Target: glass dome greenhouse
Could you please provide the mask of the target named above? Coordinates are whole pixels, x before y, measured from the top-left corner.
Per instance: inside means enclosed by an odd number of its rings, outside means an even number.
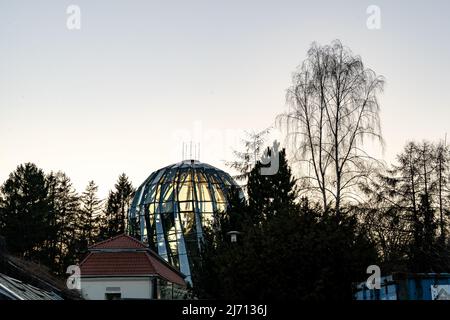
[[[200,243],[203,236],[203,230],[205,226],[211,226],[217,212],[224,212],[227,208],[227,194],[232,186],[237,186],[236,182],[226,172],[207,164],[194,160],[188,160],[162,168],[153,172],[137,190],[129,212],[129,229],[131,234],[146,242],[161,256],[187,276],[186,280],[191,282],[191,271],[193,259],[198,256]]]

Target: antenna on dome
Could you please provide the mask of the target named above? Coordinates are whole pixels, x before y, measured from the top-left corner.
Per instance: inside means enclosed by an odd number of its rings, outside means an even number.
[[[189,146],[187,142],[182,142],[182,161],[188,160],[187,159],[189,155]]]
[[[182,161],[193,160],[199,161],[200,157],[201,143],[190,140],[189,142],[182,142]]]

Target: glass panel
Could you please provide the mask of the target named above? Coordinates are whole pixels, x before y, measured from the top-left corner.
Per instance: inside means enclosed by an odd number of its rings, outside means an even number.
[[[193,210],[192,201],[188,201],[186,202],[179,202],[179,205],[180,211],[191,211]]]
[[[131,207],[136,207],[139,202],[140,204],[144,190],[143,186],[140,186],[136,192],[132,202],[131,205]]]
[[[172,213],[174,209],[173,208],[173,202],[165,202],[167,203],[162,203],[160,206],[160,212],[163,213]]]
[[[167,170],[167,172],[165,176],[164,177],[164,182],[167,183],[174,182],[172,181],[176,180],[176,175],[177,177],[178,171],[175,169],[169,169],[171,170]]]
[[[149,187],[144,196],[145,197],[144,202],[146,203],[150,203],[155,201],[156,195],[155,193],[157,185],[150,185],[147,187]]]
[[[220,173],[220,178],[221,178],[223,182],[226,186],[230,186],[234,184],[230,176],[227,175],[222,173],[221,175]]]
[[[169,184],[164,184],[161,190],[162,192],[163,199],[162,200],[163,202],[172,201],[174,200],[174,193],[173,184],[171,183]]]
[[[209,201],[213,200],[211,198],[210,192],[208,188],[208,184],[206,183],[201,183],[203,184],[199,184],[195,187],[197,187],[197,197],[198,201]]]
[[[156,176],[152,179],[151,184],[157,184],[161,178],[162,175],[164,174],[165,170],[161,170],[155,175]]]
[[[198,171],[197,171],[194,177],[194,181],[198,183],[205,183],[207,182],[206,178],[202,172]]]
[[[162,223],[163,229],[166,235],[170,233],[170,232],[174,232],[174,221],[173,216],[172,214],[164,213],[165,214],[160,214],[160,215],[162,219]],[[172,229],[173,227],[173,231]]]
[[[212,212],[214,211],[213,207],[213,203],[211,202],[200,202],[198,203],[198,207],[201,213],[202,212]]]
[[[180,183],[189,182],[187,181],[192,181],[191,177],[191,173],[188,171],[181,171],[179,174],[178,180]]]
[[[211,183],[213,183],[220,184],[221,182],[216,176],[215,174],[211,174],[208,176]]]
[[[226,199],[222,189],[221,190],[221,186],[217,184],[213,184],[212,187],[214,194],[215,200],[218,202],[226,202]]]
[[[163,229],[161,221],[160,214],[156,214],[155,217],[156,234],[157,240],[157,249],[158,253],[161,257],[167,261],[168,261],[167,248],[166,250],[165,240],[165,236],[163,232]]]
[[[192,184],[191,182],[187,182],[180,187],[179,192],[178,199],[179,201],[183,201],[192,200],[193,198],[193,189]]]
[[[190,232],[194,227],[194,213],[192,212],[180,212],[180,217],[182,226],[186,233]]]
[[[161,189],[161,185],[157,184],[159,185],[156,185],[155,196],[154,195],[155,202],[159,202],[160,198]]]

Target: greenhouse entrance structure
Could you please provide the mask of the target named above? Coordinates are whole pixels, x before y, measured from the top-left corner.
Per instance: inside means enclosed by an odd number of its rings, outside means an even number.
[[[211,226],[218,212],[224,212],[227,208],[227,194],[234,185],[243,197],[242,191],[228,173],[209,165],[195,160],[188,160],[162,168],[152,173],[137,190],[129,212],[129,224],[130,234],[139,238],[146,243],[168,262],[177,268],[186,276],[186,280],[192,284],[191,271],[194,259],[198,257],[200,245],[203,238],[203,231],[205,226]]]

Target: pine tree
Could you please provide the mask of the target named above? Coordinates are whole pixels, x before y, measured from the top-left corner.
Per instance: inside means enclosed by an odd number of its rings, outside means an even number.
[[[276,173],[272,175],[265,175],[261,174],[261,170],[265,165],[258,161],[255,167],[251,172],[249,176],[248,189],[249,206],[254,217],[253,222],[255,223],[287,211],[292,211],[295,206],[295,200],[297,196],[296,181],[292,174],[287,162],[285,150],[279,151],[268,148],[266,152],[269,157],[273,151],[278,153],[278,169]]]
[[[127,176],[124,173],[119,176],[117,183],[115,185],[115,190],[109,192],[104,214],[104,221],[100,229],[100,238],[104,239],[115,236],[126,232],[126,221],[128,212],[134,193],[134,189]]]
[[[20,255],[27,258],[39,260],[44,257],[43,246],[47,237],[48,227],[47,215],[49,211],[49,205],[47,197],[47,189],[44,172],[34,164],[29,163],[18,166],[16,170],[11,173],[1,188],[2,197],[1,201],[0,232],[6,239],[9,249],[12,253]]]
[[[55,245],[51,247],[51,255],[54,256],[54,269],[56,273],[64,274],[66,266],[77,263],[80,255],[86,249],[86,242],[81,236],[78,221],[80,206],[79,197],[74,188],[70,179],[65,173],[61,172],[53,173],[52,171],[47,178],[50,186],[48,197],[52,206],[51,210],[52,214],[52,229],[55,233],[51,235],[52,241]]]
[[[97,197],[98,187],[94,181],[90,181],[81,196],[81,207],[79,219],[79,226],[82,238],[87,240],[87,244],[91,244],[97,239],[99,230],[98,231],[100,217],[102,209],[102,201]]]
[[[117,183],[115,186],[116,190],[117,200],[119,211],[118,210],[119,224],[119,233],[124,233],[126,229],[126,221],[130,205],[134,195],[135,190],[132,185],[127,176],[123,173],[124,174],[120,175]]]
[[[438,264],[437,258],[434,253],[437,253],[436,233],[437,227],[434,217],[434,211],[430,198],[427,194],[420,194],[420,202],[418,209],[420,220],[418,220],[414,228],[413,240],[410,246],[410,264],[409,269],[414,272],[437,272],[436,268]]]
[[[294,202],[295,198],[295,182],[292,176],[283,151],[277,152],[279,157],[279,171],[274,175],[261,175],[262,164],[258,162],[248,175],[248,202],[242,197],[242,193],[236,187],[230,190],[227,197],[228,201],[227,211],[219,215],[216,223],[211,230],[206,229],[201,254],[201,260],[193,268],[194,291],[202,298],[242,298],[248,288],[255,288],[254,284],[262,279],[251,281],[254,268],[260,267],[260,259],[264,259],[264,254],[258,250],[265,236],[262,232],[262,226],[274,219],[269,218],[282,215],[274,212],[285,212],[295,208]],[[238,243],[231,244],[228,231],[239,231]],[[238,249],[243,255],[237,254]],[[245,268],[240,267],[245,264]],[[248,254],[247,258],[243,257]]]
[[[446,243],[446,229],[447,225],[446,214],[446,207],[448,191],[448,182],[446,178],[448,174],[448,150],[441,144],[409,142],[397,158],[398,164],[380,173],[361,189],[371,197],[367,204],[373,208],[365,215],[365,224],[369,233],[378,243],[384,259],[384,264],[394,271],[428,272],[432,270],[445,270],[449,264],[450,257]]]
[[[109,193],[105,203],[104,211],[103,212],[101,220],[100,218],[98,241],[104,240],[118,234],[118,226],[117,215],[118,209],[115,192],[109,190]]]
[[[47,265],[53,271],[59,270],[60,268],[58,264],[61,259],[60,240],[61,231],[64,227],[62,224],[63,220],[60,216],[58,200],[59,181],[55,173],[52,172],[46,176],[46,184],[48,189],[47,198],[49,204],[48,221],[48,228],[49,228],[47,236],[46,250],[48,254],[49,261]]]
[[[222,221],[218,223],[223,227],[226,223],[226,227],[223,231],[225,234],[229,231],[240,231],[244,230],[245,226],[252,222],[250,217],[246,200],[241,191],[238,187],[232,186],[227,196],[227,201],[228,205],[227,210],[223,215]]]

